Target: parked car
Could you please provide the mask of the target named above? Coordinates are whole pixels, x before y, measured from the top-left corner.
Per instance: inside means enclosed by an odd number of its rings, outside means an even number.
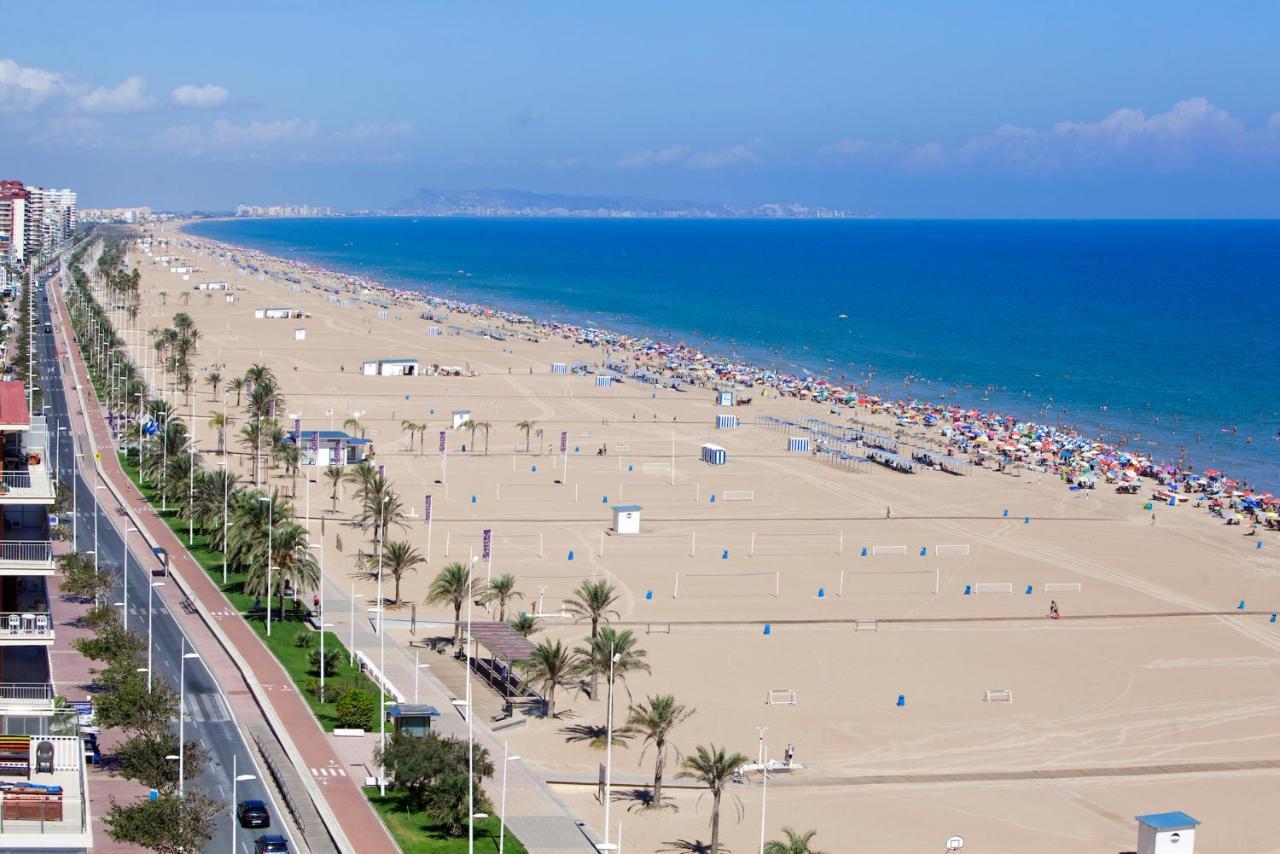
[[[290,851],[287,841],[284,836],[277,834],[259,836],[255,841],[255,854],[286,854]]]
[[[258,799],[247,799],[239,803],[237,807],[237,818],[241,826],[247,828],[266,828],[270,826],[270,815],[265,803]]]

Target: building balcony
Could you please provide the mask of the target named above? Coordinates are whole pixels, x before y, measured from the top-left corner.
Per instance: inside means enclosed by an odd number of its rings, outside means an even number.
[[[46,611],[0,612],[0,645],[10,646],[27,645],[51,645],[55,638],[53,621],[50,612]]]
[[[0,851],[39,851],[78,852],[88,850],[92,843],[83,740],[77,735],[65,736],[0,736],[0,780],[6,785],[0,796]]]
[[[0,504],[52,504],[54,500],[54,485],[49,456],[48,436],[44,419],[38,416],[32,419],[28,430],[6,435],[3,464],[4,469],[0,482]],[[20,437],[20,441],[15,441],[15,437]]]
[[[0,715],[40,715],[53,713],[55,693],[53,685],[48,682],[0,682]]]
[[[51,540],[1,540],[0,545],[0,576],[51,575],[56,568]]]

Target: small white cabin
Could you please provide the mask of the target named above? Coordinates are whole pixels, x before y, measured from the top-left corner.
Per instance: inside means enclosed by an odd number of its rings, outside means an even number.
[[[255,309],[255,319],[289,319],[302,317],[302,312],[289,308],[276,307],[276,308]]]
[[[197,290],[204,291],[224,291],[230,288],[229,283],[222,281],[200,282],[196,287]]]
[[[1137,816],[1139,830],[1137,850],[1138,854],[1193,854],[1195,833],[1200,822],[1181,811]]]
[[[305,341],[307,336],[307,330],[304,328],[295,328],[294,333],[294,341]]]
[[[452,425],[453,429],[463,429],[471,420],[471,410],[467,409],[455,409],[451,411],[452,419]]]
[[[620,535],[631,535],[640,533],[640,514],[642,507],[638,505],[617,505],[611,507],[613,514],[613,530]]]
[[[363,374],[373,376],[412,376],[418,374],[418,361],[414,359],[391,358],[363,362]]]

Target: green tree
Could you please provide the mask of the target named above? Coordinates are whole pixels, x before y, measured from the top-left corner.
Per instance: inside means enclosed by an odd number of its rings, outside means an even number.
[[[223,379],[221,374],[215,370],[206,375],[206,383],[211,387],[212,393],[211,400],[216,400],[218,389]]]
[[[526,453],[531,452],[531,440],[530,438],[531,432],[536,424],[535,420],[523,420],[516,423],[516,428],[524,431],[526,435]]]
[[[720,811],[725,788],[732,779],[737,769],[750,761],[740,753],[729,753],[713,744],[708,747],[698,745],[694,754],[685,758],[682,764],[683,769],[677,777],[693,780],[710,790],[713,800],[711,816],[711,837],[710,854],[720,854]],[[733,796],[740,816],[742,810],[740,801]]]
[[[785,839],[781,841],[774,840],[767,843],[764,849],[765,854],[824,854],[811,847],[811,842],[817,831],[812,830],[801,833],[790,827],[784,827],[783,832]]]
[[[337,701],[335,711],[339,724],[345,728],[370,730],[372,723],[376,723],[374,716],[377,709],[378,701],[375,696],[361,689],[352,689],[342,694]]]
[[[97,682],[102,689],[95,699],[95,722],[103,728],[118,728],[131,733],[165,731],[178,712],[178,696],[164,679],[155,680],[152,689],[148,691],[146,674],[137,672],[141,660],[136,659],[117,663],[101,671],[96,671]]]
[[[331,489],[332,512],[337,513],[337,503],[339,499],[341,486],[344,478],[344,473],[342,467],[334,465],[329,465],[324,472],[324,477],[329,484]]]
[[[238,410],[241,405],[242,394],[246,384],[244,377],[235,377],[230,380],[227,385],[227,390],[235,392],[236,396],[236,401],[235,405]]]
[[[608,622],[610,615],[616,617],[620,614],[612,607],[617,603],[619,596],[612,584],[605,579],[595,580],[586,579],[582,581],[569,600],[565,602],[565,609],[579,621],[589,618],[591,625],[591,639],[598,637],[601,622]]]
[[[548,717],[556,718],[555,703],[555,692],[558,687],[572,686],[575,682],[578,662],[577,654],[566,647],[559,639],[549,639],[543,641],[534,648],[529,659],[516,664],[529,681],[540,686],[546,698]]]
[[[229,420],[227,413],[220,411],[213,413],[208,422],[208,426],[212,429],[216,430],[218,438],[217,452],[221,454],[225,453],[225,435]]]
[[[176,854],[199,854],[212,838],[216,829],[216,819],[224,812],[221,804],[198,790],[189,787],[181,799],[175,794],[164,794],[155,800],[144,797],[125,805],[112,798],[109,811],[103,819],[109,837],[116,842],[137,845],[148,850]]]
[[[92,635],[78,638],[73,641],[73,646],[80,654],[93,661],[110,663],[125,660],[132,661],[139,658],[146,649],[146,641],[134,631],[124,629],[118,619],[103,626]]]
[[[459,642],[461,631],[461,609],[469,598],[477,598],[480,593],[480,581],[472,578],[472,574],[468,567],[458,562],[453,562],[444,566],[429,587],[426,603],[434,605],[447,604],[452,607],[454,614],[454,626],[453,641],[455,645]]]
[[[329,647],[324,654],[324,675],[328,677],[333,676],[337,671],[342,656],[342,652]],[[321,662],[321,653],[319,647],[312,649],[309,659],[310,672],[318,676],[320,672]]]
[[[662,785],[670,736],[675,727],[687,720],[695,713],[695,709],[675,702],[673,695],[660,695],[648,697],[644,705],[630,705],[627,725],[633,732],[642,736],[645,747],[641,754],[641,761],[650,745],[655,751],[655,765],[652,807],[662,807]],[[677,749],[677,759],[681,758]]]
[[[171,731],[138,733],[124,742],[118,749],[114,757],[120,763],[120,775],[148,787],[164,792],[171,792],[178,787],[178,763],[165,757],[178,754],[178,738]],[[183,772],[188,785],[198,778],[208,763],[209,751],[200,741],[190,740],[186,742],[183,758]]]
[[[524,599],[523,594],[516,590],[516,577],[508,572],[494,577],[489,581],[485,596],[485,602],[496,601],[499,607],[498,621],[505,622],[508,603],[513,599]]]

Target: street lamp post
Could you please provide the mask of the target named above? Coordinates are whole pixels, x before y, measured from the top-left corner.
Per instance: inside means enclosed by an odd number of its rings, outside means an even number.
[[[194,537],[194,463],[197,451],[195,442],[193,439],[188,449],[189,459],[189,506],[188,510],[189,522],[189,531],[188,546],[193,545]]]
[[[95,575],[99,575],[99,564],[98,555],[99,547],[98,520],[101,510],[100,502],[97,497],[98,492],[108,487],[100,483],[95,486],[94,503],[94,531],[93,535],[94,539],[94,569]],[[98,480],[101,480],[101,476],[98,472]]]
[[[267,503],[269,518],[268,528],[267,595],[266,624],[266,633],[269,638],[271,634],[272,621],[271,616],[271,611],[273,587],[273,532],[274,524],[273,519],[274,503],[269,496],[259,496],[259,501]]]
[[[521,759],[516,755],[511,755],[508,751],[508,744],[505,740],[503,746],[504,750],[503,769],[500,802],[500,813],[499,854],[505,854],[505,813],[507,782],[507,772],[509,763]]]
[[[154,589],[165,585],[163,581],[154,581],[150,583],[148,603],[147,632],[147,685],[148,693],[152,692],[153,682],[153,652],[152,615],[154,608]]]
[[[350,631],[349,648],[350,659],[349,664],[354,665],[354,654],[355,650],[354,643],[354,627],[355,599],[364,598],[364,594],[358,594],[354,592],[354,581],[351,585],[349,627]]]
[[[78,462],[73,461],[72,470],[72,489],[73,505],[72,509],[73,529],[73,551],[78,551],[78,490],[77,486],[79,465]],[[83,458],[83,453],[75,451],[74,456],[76,460]]]
[[[318,585],[318,607],[317,622],[319,627],[320,641],[320,701],[324,703],[325,691],[325,673],[326,669],[325,648],[325,634],[326,624],[324,620],[324,546],[323,541],[316,543],[309,543],[309,548],[318,550],[320,554],[319,569],[320,574]]]
[[[385,661],[385,603],[383,595],[383,540],[386,505],[391,496],[386,494],[380,504],[379,509],[377,597],[378,603],[378,618],[377,623],[379,643],[379,687],[380,691],[379,716],[380,757],[385,755],[386,744],[385,723],[386,714],[383,705],[385,701],[386,674]],[[380,766],[379,787],[381,796],[385,796],[385,760]]]
[[[257,780],[256,776],[251,774],[238,774],[238,755],[233,752],[233,760],[230,815],[231,823],[231,854],[236,854],[236,826],[237,820],[235,812],[236,804],[236,793],[237,783]]]
[[[766,757],[767,753],[763,736],[769,727],[756,727],[759,741],[757,762],[762,772],[762,789],[761,816],[759,840],[759,854],[764,854],[765,841],[768,771]]]
[[[229,549],[227,541],[228,527],[229,480],[230,476],[229,465],[224,453],[223,458],[217,462],[223,470],[224,491],[223,518],[222,563],[223,584],[226,585],[228,573],[228,555]]]
[[[476,558],[472,549],[467,566],[467,623],[466,646],[466,699],[468,734],[468,853],[474,854],[474,820],[475,814],[474,791],[474,711],[472,703],[472,617],[474,598],[472,591],[472,580]]]
[[[615,666],[621,659],[620,653],[612,652],[609,664],[609,680],[606,741],[606,767],[604,801],[604,844],[609,845],[611,796],[612,745],[613,725],[613,695],[615,671]],[[616,649],[616,644],[611,647],[611,651]]]
[[[179,716],[179,795],[180,801],[184,794],[184,779],[185,747],[184,735],[185,713],[185,660],[190,659],[198,659],[199,655],[194,652],[188,653],[185,649],[185,636],[181,639],[180,678],[180,699],[178,712]]]
[[[123,620],[124,628],[128,630],[128,618],[129,614],[128,601],[128,579],[129,555],[128,534],[138,532],[137,527],[126,527],[123,543],[123,572],[122,576],[123,580]]]

